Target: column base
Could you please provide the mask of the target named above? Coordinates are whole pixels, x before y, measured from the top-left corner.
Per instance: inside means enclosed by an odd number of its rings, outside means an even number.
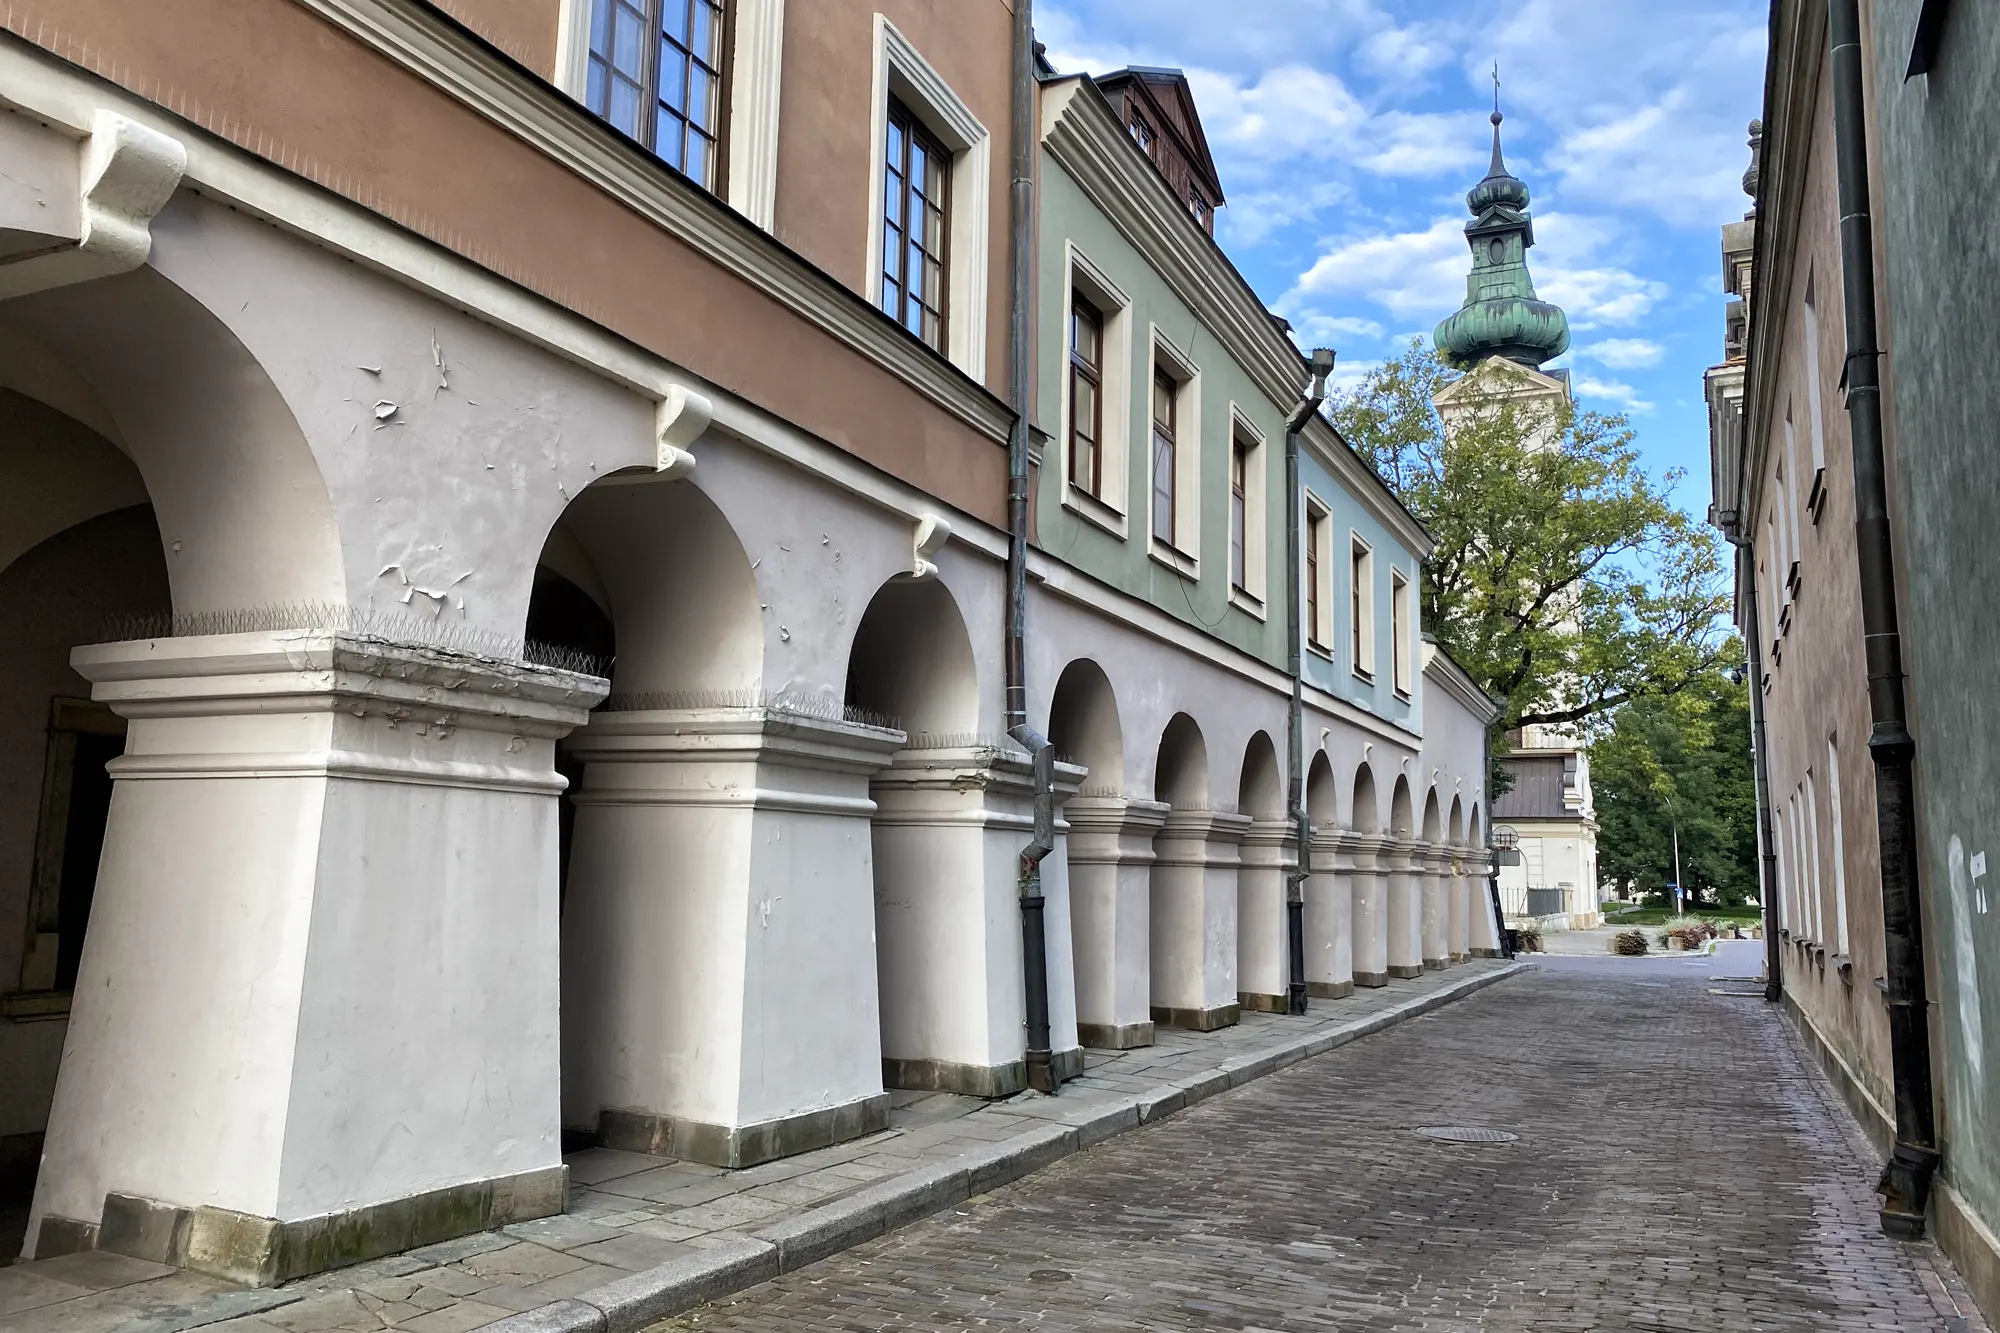
[[[1425,968],[1420,965],[1402,965],[1392,964],[1388,966],[1388,975],[1395,978],[1410,979],[1421,977]]]
[[[1239,992],[1238,999],[1239,1008],[1244,1011],[1275,1013],[1283,1014],[1289,1012],[1289,999],[1287,995],[1250,992]]]
[[[1014,1095],[1028,1087],[1026,1059],[1002,1065],[982,1066],[935,1059],[900,1059],[883,1057],[883,1083],[886,1088],[933,1092],[948,1092],[989,1099],[998,1099]]]
[[[744,1168],[830,1146],[887,1129],[889,1100],[884,1092],[836,1106],[742,1126],[730,1126],[635,1110],[603,1110],[599,1115],[597,1143],[604,1148],[677,1158],[725,1168]]]
[[[1495,959],[1505,956],[1501,950],[1495,948],[1475,947],[1470,952],[1470,957],[1477,958]]]
[[[1052,1052],[1050,1059],[1051,1068],[1059,1082],[1067,1082],[1082,1075],[1085,1071],[1086,1062],[1084,1049],[1080,1046],[1069,1050]]]
[[[563,1213],[567,1201],[568,1167],[558,1166],[444,1188],[360,1208],[287,1221],[207,1206],[186,1208],[122,1193],[106,1194],[102,1223],[96,1229],[96,1248],[197,1271],[253,1287],[268,1286],[517,1222]],[[45,1217],[42,1224],[42,1244],[54,1238],[75,1225],[69,1218]]]
[[[1452,965],[1458,965],[1470,961],[1471,953],[1461,951],[1452,953],[1449,960]]]
[[[1445,957],[1432,958],[1428,957],[1423,960],[1423,969],[1441,971],[1446,969],[1449,965],[1449,959]]]
[[[1378,988],[1388,985],[1390,974],[1386,972],[1379,973],[1357,971],[1354,975],[1354,984],[1359,987]]]
[[[1106,1050],[1124,1050],[1141,1048],[1152,1045],[1155,1039],[1155,1024],[1151,1021],[1125,1024],[1104,1024],[1079,1022],[1077,1026],[1079,1039],[1083,1047]]]
[[[1239,1024],[1241,1015],[1241,1006],[1237,1003],[1230,1003],[1207,1009],[1189,1009],[1154,1006],[1151,1011],[1154,1024],[1196,1031],[1205,1032]]]
[[[1356,985],[1356,980],[1337,982],[1308,982],[1307,989],[1309,998],[1332,999],[1344,998],[1353,995]]]

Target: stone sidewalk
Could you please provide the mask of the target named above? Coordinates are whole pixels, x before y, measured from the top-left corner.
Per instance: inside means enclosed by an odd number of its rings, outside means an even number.
[[[508,1320],[507,1329],[625,1331],[824,1257],[979,1194],[1096,1143],[1269,1073],[1436,1008],[1520,970],[1520,964],[1479,961],[1334,1001],[1316,1000],[1304,1018],[1246,1013],[1238,1026],[1205,1035],[1162,1028],[1155,1046],[1128,1052],[1090,1052],[1085,1073],[1052,1098],[1030,1093],[993,1103],[945,1094],[896,1093],[888,1131],[855,1142],[740,1171],[595,1149],[571,1155],[571,1197],[567,1214],[464,1238],[269,1290],[254,1291],[110,1253],[90,1252],[0,1269],[0,1333],[171,1333],[199,1327],[225,1333],[458,1333]]]

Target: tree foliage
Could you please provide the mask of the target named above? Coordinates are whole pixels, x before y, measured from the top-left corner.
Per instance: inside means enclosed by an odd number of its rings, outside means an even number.
[[[1447,432],[1433,399],[1458,377],[1419,339],[1405,353],[1373,370],[1356,388],[1332,399],[1331,416],[1341,433],[1428,529],[1436,542],[1423,579],[1423,622],[1484,689],[1506,705],[1499,730],[1534,724],[1591,724],[1631,700],[1674,695],[1712,674],[1727,658],[1721,621],[1729,606],[1722,558],[1716,536],[1673,504],[1667,492],[1682,474],[1670,471],[1658,483],[1643,470],[1627,419],[1491,393],[1466,408]],[[1490,362],[1486,373],[1503,386],[1512,366]]]
[[[1599,876],[1650,895],[1663,896],[1675,876],[1674,835],[1678,829],[1681,882],[1699,905],[1736,906],[1756,898],[1758,877],[1749,705],[1745,689],[1720,670],[1705,672],[1677,694],[1637,699],[1619,709],[1608,731],[1591,745],[1592,785],[1599,823]]]

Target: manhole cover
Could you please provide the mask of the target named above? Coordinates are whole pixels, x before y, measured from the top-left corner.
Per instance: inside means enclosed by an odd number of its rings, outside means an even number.
[[[1498,1143],[1515,1141],[1517,1136],[1508,1132],[1489,1128],[1462,1126],[1426,1126],[1415,1129],[1416,1134],[1445,1141],[1469,1143]]]
[[[1064,1282],[1072,1279],[1072,1274],[1066,1271],[1054,1269],[1039,1269],[1030,1271],[1029,1277],[1032,1281],[1043,1282]]]

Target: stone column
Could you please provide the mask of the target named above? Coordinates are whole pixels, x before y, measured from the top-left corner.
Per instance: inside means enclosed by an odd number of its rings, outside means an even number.
[[[1352,867],[1352,962],[1354,983],[1360,987],[1380,987],[1389,983],[1389,938],[1387,886],[1384,872],[1389,844],[1388,839],[1368,834],[1349,833],[1341,840]]]
[[[1126,1049],[1150,1045],[1155,1037],[1150,1008],[1150,904],[1154,838],[1168,811],[1163,803],[1111,797],[1071,798],[1064,810],[1070,829],[1067,839],[1078,1034],[1083,1047]]]
[[[597,678],[326,632],[292,631],[162,639],[76,648],[71,659],[99,699],[130,721],[125,755],[110,766],[115,785],[84,953],[31,1216],[27,1253],[41,1258],[92,1243],[260,1285],[564,1209],[558,1096],[558,792],[552,749],[607,689]]]
[[[740,1168],[886,1128],[875,968],[869,776],[889,762],[902,733],[763,708],[599,712],[569,746],[586,767],[579,795],[563,928],[563,1095],[565,1124],[596,1132],[601,1145]]]
[[[1354,991],[1352,854],[1346,850],[1346,843],[1338,829],[1314,829],[1310,877],[1306,880],[1304,917],[1307,993],[1314,998],[1342,998]]]
[[[1290,820],[1281,816],[1255,819],[1242,837],[1237,878],[1237,978],[1239,1004],[1243,1009],[1285,1014],[1289,1007],[1289,929],[1286,905],[1286,875],[1296,864]]]
[[[1448,944],[1450,961],[1455,964],[1467,962],[1470,956],[1469,936],[1471,895],[1473,887],[1466,848],[1459,846],[1449,847],[1450,861],[1447,883],[1448,897]]]
[[[1449,849],[1441,844],[1422,844],[1418,851],[1421,873],[1421,946],[1423,967],[1428,970],[1444,970],[1449,964],[1449,896],[1448,879],[1450,871]]]
[[[1238,843],[1253,821],[1249,817],[1208,810],[1170,810],[1156,839],[1151,901],[1151,1010],[1154,1023],[1205,1031],[1238,1023],[1240,1015],[1236,969]]]
[[[1423,869],[1421,844],[1413,840],[1392,838],[1386,848],[1384,866],[1387,872],[1387,971],[1391,977],[1412,978],[1423,973]]]
[[[1008,1096],[1026,1087],[1024,996],[1018,875],[1020,851],[1032,832],[1032,770],[1026,755],[1017,750],[975,746],[903,750],[873,781],[874,928],[881,1000],[882,1082],[892,1088],[946,1091],[991,1098]],[[1044,867],[1044,927],[1048,940],[1052,1055],[1064,1069],[1078,1065],[1069,977],[1060,970],[1070,955],[1067,877]],[[1065,765],[1058,770],[1071,791],[1083,772]]]

